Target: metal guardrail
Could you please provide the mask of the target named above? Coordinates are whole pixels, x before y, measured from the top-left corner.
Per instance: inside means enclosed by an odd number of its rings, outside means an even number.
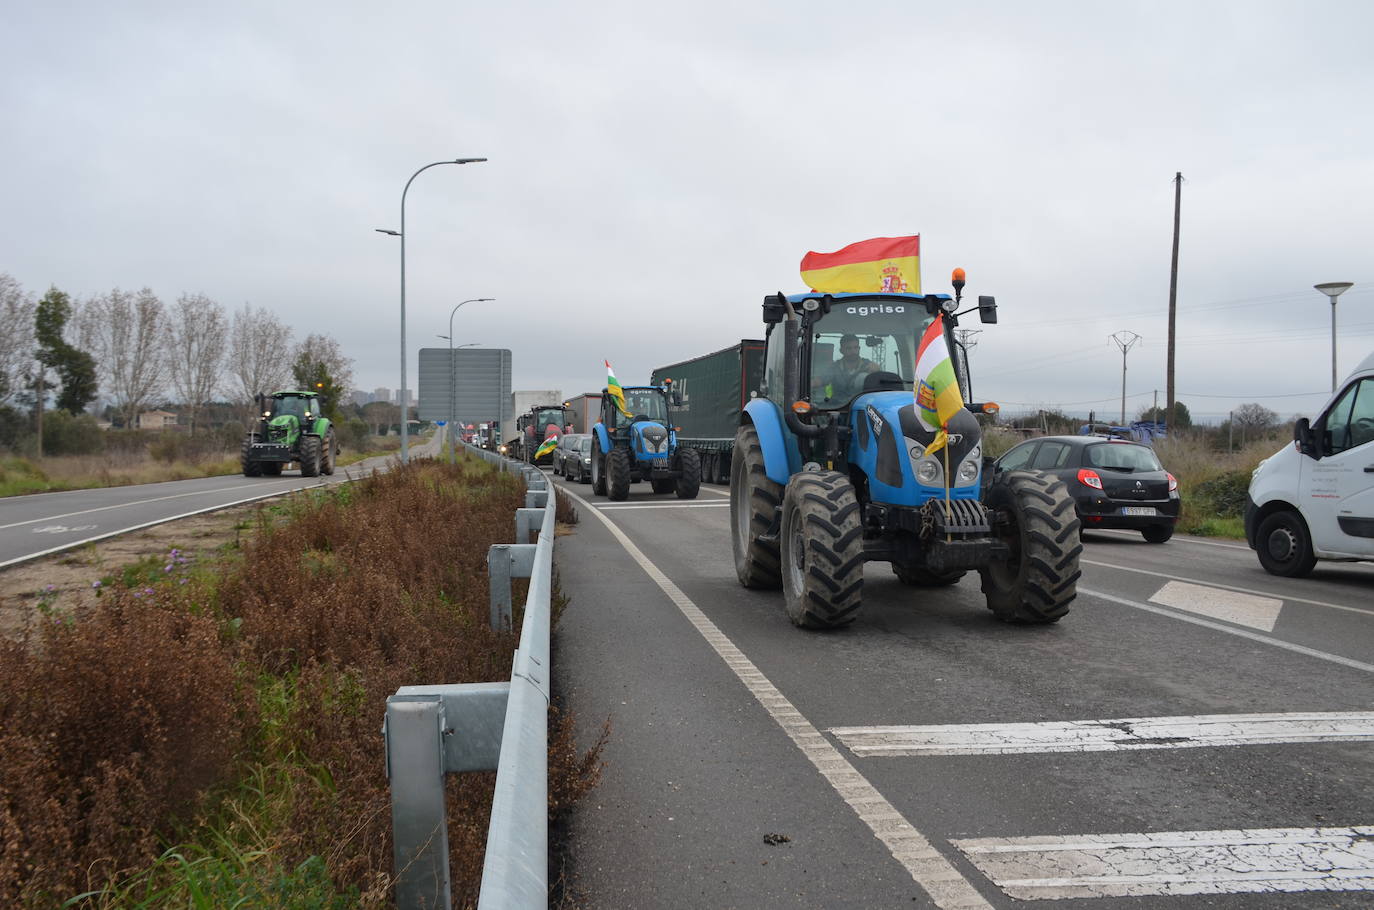
[[[446,809],[443,782],[446,772],[497,771],[478,907],[482,910],[501,908],[547,908],[547,712],[550,695],[550,594],[556,504],[552,486],[539,469],[469,445],[467,449],[508,473],[522,473],[527,484],[525,507],[516,512],[516,544],[491,546],[488,556],[492,623],[495,628],[511,627],[511,578],[530,578],[521,632],[509,682],[405,686],[388,698],[383,731],[391,799],[397,908],[452,908]],[[527,542],[537,522],[538,544]]]

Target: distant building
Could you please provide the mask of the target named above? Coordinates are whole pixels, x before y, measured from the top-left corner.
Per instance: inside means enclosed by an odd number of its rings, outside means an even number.
[[[361,406],[372,402],[374,399],[372,394],[361,390],[353,390],[350,396],[350,400],[354,405]]]
[[[379,402],[392,402],[392,389],[384,387],[377,387],[372,394],[372,401]]]
[[[161,410],[154,410],[140,413],[136,420],[137,428],[144,430],[155,430],[172,429],[177,426],[178,414]]]

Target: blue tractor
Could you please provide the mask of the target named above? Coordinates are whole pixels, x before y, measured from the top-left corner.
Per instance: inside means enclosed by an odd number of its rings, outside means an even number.
[[[675,492],[679,499],[696,499],[701,481],[701,464],[697,450],[678,446],[675,428],[668,421],[668,407],[673,397],[670,383],[662,386],[627,387],[623,389],[628,416],[622,412],[609,392],[603,389],[601,399],[601,418],[593,427],[594,438],[591,465],[593,492],[618,502],[627,499],[632,482],[648,480],[655,493]]]
[[[1051,475],[1022,471],[1004,472],[984,490],[981,428],[975,413],[995,413],[997,405],[972,403],[965,351],[953,338],[963,286],[963,272],[955,272],[955,294],[778,294],[764,298],[763,318],[768,330],[762,386],[741,415],[731,473],[732,542],[738,579],[747,588],[782,588],[789,619],[802,628],[845,626],[859,615],[866,562],[889,562],[900,582],[917,587],[954,584],[970,570],[979,570],[987,605],[996,617],[1008,622],[1050,623],[1067,614],[1079,577],[1080,527],[1068,489]],[[935,436],[918,418],[912,389],[918,340],[939,319],[965,404],[948,423],[949,444],[937,453],[926,454]],[[996,323],[995,299],[980,296],[977,308],[983,323]]]

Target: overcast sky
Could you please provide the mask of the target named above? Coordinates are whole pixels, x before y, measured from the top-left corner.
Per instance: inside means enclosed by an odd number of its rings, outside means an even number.
[[[353,360],[356,387],[400,386],[399,242],[373,229],[399,229],[401,189],[417,167],[448,157],[489,157],[486,163],[428,169],[406,197],[408,376],[414,387],[420,347],[444,347],[453,304],[477,296],[453,318],[456,342],[512,349],[515,389],[599,390],[607,357],[624,384],[645,383],[651,369],[762,335],[759,306],[765,293],[801,291],[800,257],[871,237],[921,233],[925,291],[947,291],[950,268],[966,268],[969,294],[995,294],[1002,322],[981,332],[972,355],[977,398],[1001,401],[1007,413],[1054,406],[1075,413],[1120,411],[1122,356],[1107,336],[1125,330],[1144,337],[1128,356],[1127,412],[1164,398],[1174,172],[1184,173],[1178,305],[1178,397],[1199,417],[1255,400],[1286,416],[1319,407],[1330,388],[1330,306],[1314,283],[1356,281],[1337,305],[1342,375],[1374,349],[1374,221],[1374,4],[1366,2],[790,2],[362,3],[358,2],[9,3],[0,18],[0,267],[37,294],[53,284],[78,297],[148,285],[169,303],[184,292],[273,309],[297,334],[332,334]]]

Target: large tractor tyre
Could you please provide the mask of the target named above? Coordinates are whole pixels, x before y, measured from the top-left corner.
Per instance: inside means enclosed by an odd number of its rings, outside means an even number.
[[[770,542],[759,539],[773,528],[783,498],[784,488],[767,477],[760,442],[755,428],[747,423],[736,431],[730,483],[730,495],[733,556],[738,579],[745,588],[776,589],[782,587],[780,556],[776,540]]]
[[[622,447],[616,447],[606,456],[606,469],[607,497],[613,501],[625,501],[628,497],[632,480],[630,454],[628,450]]]
[[[702,477],[700,455],[695,449],[681,449],[680,458],[680,475],[676,480],[675,485],[677,498],[687,500],[698,498]]]
[[[668,493],[674,491],[676,484],[675,478],[666,477],[664,478],[651,478],[650,480],[652,491],[656,494]]]
[[[601,449],[600,439],[595,437],[593,445],[591,473],[591,482],[594,495],[607,495],[606,458]]]
[[[892,567],[897,577],[904,585],[920,587],[932,587],[947,586],[955,584],[965,576],[966,570],[959,569],[942,572],[937,572],[923,567],[907,567],[893,562]]]
[[[317,436],[306,436],[301,439],[300,446],[300,468],[302,477],[313,477],[319,475],[321,467],[321,439]]]
[[[252,456],[252,446],[258,439],[257,434],[248,434],[244,439],[241,445],[241,467],[244,477],[256,477],[262,474],[262,463],[254,460]]]
[[[282,474],[283,466],[281,462],[266,462],[260,463],[259,468],[263,476],[279,476]]]
[[[1261,565],[1267,572],[1278,576],[1295,578],[1308,576],[1318,561],[1313,551],[1310,534],[1303,519],[1297,513],[1290,511],[1280,511],[1268,516],[1259,524],[1256,535],[1256,552]]]
[[[323,453],[322,474],[331,476],[335,473],[336,461],[336,457],[338,453],[338,449],[334,432],[331,428],[326,437],[324,442]]]
[[[1006,559],[996,558],[980,571],[988,608],[1002,621],[1040,624],[1056,622],[1068,612],[1070,604],[1075,597],[1081,551],[1080,526],[1072,499],[1063,483],[1054,476],[1034,472],[1009,471],[988,489],[985,505],[994,513],[992,534],[1008,547]]]
[[[780,537],[782,583],[787,614],[794,625],[805,628],[832,628],[848,624],[858,616],[862,595],[864,558],[860,509],[853,485],[845,475],[827,470],[795,474],[788,483],[782,506],[782,521]]]

